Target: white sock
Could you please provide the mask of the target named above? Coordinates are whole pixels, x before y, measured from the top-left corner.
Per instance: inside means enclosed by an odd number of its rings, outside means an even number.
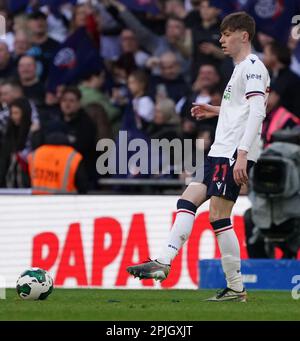
[[[235,232],[231,225],[220,229],[215,230],[221,254],[221,261],[223,270],[225,274],[227,283],[227,287],[232,289],[236,291],[243,291],[243,285],[241,271],[240,248]]]
[[[157,259],[158,262],[165,264],[171,264],[172,260],[174,259],[185,242],[189,238],[194,222],[195,214],[197,207],[192,203],[186,200],[180,199],[178,201],[176,218],[172,227],[170,231],[167,240],[163,244],[159,257]]]

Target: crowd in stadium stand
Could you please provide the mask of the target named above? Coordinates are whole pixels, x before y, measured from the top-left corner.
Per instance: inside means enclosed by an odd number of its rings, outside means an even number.
[[[123,0],[22,0],[18,1],[2,0],[0,4],[0,15],[5,18],[6,34],[0,41],[0,187],[21,188],[30,186],[28,154],[45,144],[70,146],[83,156],[74,175],[80,193],[98,189],[100,176],[95,167],[97,158],[96,145],[98,140],[105,138],[115,139],[118,145],[118,131],[127,130],[129,139],[142,138],[148,143],[151,138],[168,139],[203,138],[206,153],[213,141],[217,119],[195,120],[190,115],[191,103],[206,103],[220,105],[224,88],[230,77],[234,67],[232,60],[224,56],[219,43],[220,34],[219,29],[222,18],[232,11],[245,10],[256,18],[257,32],[253,46],[254,52],[263,60],[271,74],[271,86],[263,137],[266,143],[270,135],[268,130],[273,120],[278,120],[279,113],[288,117],[282,124],[278,121],[277,129],[299,125],[300,111],[300,40],[292,21],[293,16],[300,13],[300,4],[298,0],[273,1],[249,0],[240,1],[192,0],[139,1]],[[129,172],[125,177],[137,178],[146,176]]]

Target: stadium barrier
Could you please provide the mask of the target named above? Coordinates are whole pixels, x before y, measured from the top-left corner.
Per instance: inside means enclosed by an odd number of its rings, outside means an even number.
[[[105,179],[99,179],[97,183],[101,186],[110,186],[114,185],[129,186],[151,186],[160,187],[185,186],[191,182],[190,178],[184,179],[186,180],[174,179],[129,179],[115,178],[109,179],[111,178]]]
[[[300,264],[299,260],[277,259],[249,259],[247,260],[242,260],[241,265],[241,269],[243,276],[243,281],[247,289],[260,289],[283,290],[292,290],[295,286],[295,281],[292,279],[300,275]],[[211,259],[209,260],[199,260],[199,270],[201,274],[199,282],[199,288],[204,289],[214,289],[226,287],[226,284],[220,260]]]
[[[6,281],[8,287],[14,287],[19,274],[30,266],[45,268],[53,276],[56,286],[67,287],[134,288],[185,288],[194,289],[198,288],[198,259],[220,258],[214,234],[210,226],[208,216],[208,202],[198,210],[193,231],[188,241],[173,262],[171,273],[166,281],[159,283],[149,280],[138,281],[127,274],[126,267],[133,263],[143,261],[158,255],[163,240],[167,235],[175,216],[177,196],[92,196],[48,196],[2,195],[0,201],[0,274]],[[244,227],[242,215],[251,204],[246,197],[239,197],[233,213],[233,221],[241,246],[241,257],[247,258],[245,243]]]
[[[167,280],[161,283],[150,280],[138,281],[127,274],[126,270],[128,266],[157,256],[175,217],[178,196],[156,195],[158,196],[100,195],[77,196],[73,195],[49,196],[11,195],[0,195],[0,276],[8,287],[14,287],[19,274],[29,267],[40,267],[50,272],[54,279],[56,286],[69,288],[78,287],[123,288],[174,288],[197,289],[201,280],[198,262],[200,260],[221,258],[215,237],[209,223],[208,202],[199,208],[191,236],[172,264],[172,270]],[[250,206],[249,199],[241,196],[234,207],[232,219],[241,248],[241,259],[247,259],[243,214]],[[248,280],[253,280],[253,276],[247,276]],[[280,250],[275,253],[280,258]]]

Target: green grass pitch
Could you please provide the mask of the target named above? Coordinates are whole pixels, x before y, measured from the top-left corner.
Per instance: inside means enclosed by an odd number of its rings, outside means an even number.
[[[273,320],[300,320],[300,300],[293,300],[289,291],[250,291],[248,303],[232,302],[204,302],[203,300],[212,295],[215,291],[207,290],[118,290],[84,289],[55,289],[46,301],[27,301],[21,300],[13,289],[8,289],[6,300],[0,300],[0,320],[49,320],[122,321],[201,321],[224,320],[244,321]]]

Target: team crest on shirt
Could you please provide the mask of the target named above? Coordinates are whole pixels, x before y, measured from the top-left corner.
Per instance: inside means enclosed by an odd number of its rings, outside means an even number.
[[[224,92],[223,99],[226,100],[230,100],[231,96],[232,85],[230,85],[228,84]]]

